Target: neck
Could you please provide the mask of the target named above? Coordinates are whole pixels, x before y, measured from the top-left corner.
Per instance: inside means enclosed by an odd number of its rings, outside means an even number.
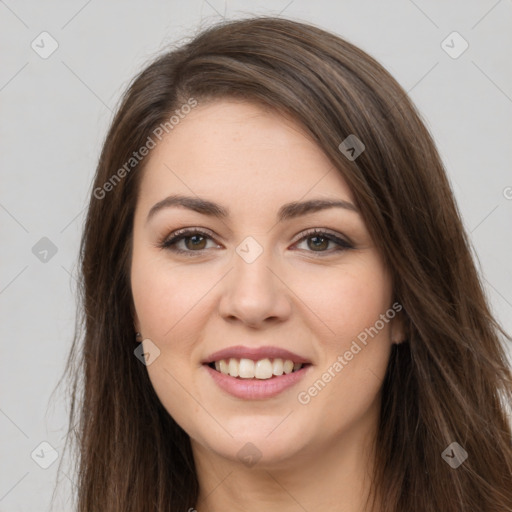
[[[361,429],[359,424],[349,432],[345,432],[336,440],[321,440],[311,443],[299,453],[294,454],[288,458],[247,467],[239,461],[221,457],[193,441],[192,443],[200,491],[196,508],[197,512],[219,512],[227,510],[234,512],[260,512],[263,507],[268,512],[276,512],[314,510],[324,510],[350,512],[371,512],[365,505],[369,495],[374,461],[374,449],[375,429]]]

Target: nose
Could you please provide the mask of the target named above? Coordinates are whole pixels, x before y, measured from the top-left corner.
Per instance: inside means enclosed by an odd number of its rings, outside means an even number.
[[[224,287],[219,306],[219,312],[226,321],[232,322],[238,322],[252,328],[260,328],[270,324],[283,322],[290,316],[291,308],[290,291],[273,263],[270,251],[264,251],[257,259],[249,263],[236,253],[234,257],[234,267],[222,282]]]

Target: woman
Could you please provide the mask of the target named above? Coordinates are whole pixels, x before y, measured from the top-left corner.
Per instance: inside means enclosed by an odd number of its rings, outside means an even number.
[[[204,31],[187,44],[158,58],[132,82],[112,123],[98,165],[81,247],[84,336],[77,333],[67,369],[75,377],[71,419],[76,424],[79,453],[78,511],[113,511],[319,510],[416,512],[512,511],[512,461],[511,428],[507,412],[512,396],[512,379],[500,338],[510,339],[493,318],[485,298],[459,214],[433,140],[404,91],[382,66],[355,46],[314,26],[278,18],[262,17],[224,23]]]

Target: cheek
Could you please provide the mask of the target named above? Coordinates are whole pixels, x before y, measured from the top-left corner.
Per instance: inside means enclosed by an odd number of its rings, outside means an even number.
[[[131,282],[133,298],[141,328],[144,336],[153,339],[158,343],[162,343],[176,335],[176,331],[183,331],[185,324],[190,323],[192,318],[198,318],[198,313],[201,309],[201,301],[214,285],[217,279],[215,275],[196,272],[187,265],[178,265],[165,259],[165,255],[159,256],[145,256],[141,250],[141,254],[134,254],[132,263]]]
[[[320,333],[321,339],[332,350],[341,350],[367,328],[374,326],[380,315],[385,313],[390,306],[392,296],[391,283],[385,270],[378,259],[368,257],[353,261],[348,265],[311,271],[309,277],[307,272],[301,272],[292,288],[309,312],[308,317],[317,324],[314,332]],[[386,323],[383,328],[379,329],[384,336],[388,331],[390,325]]]
[[[337,272],[326,272],[324,277],[317,272],[315,279],[308,280],[308,287],[303,282],[300,293],[307,306],[318,315],[315,321],[324,334],[318,338],[321,349],[318,373],[301,387],[299,401],[312,414],[311,418],[322,418],[326,410],[343,421],[333,426],[334,430],[346,428],[371,409],[381,387],[388,363],[391,345],[390,336],[390,321],[394,316],[394,310],[390,313],[392,294],[392,286],[385,269],[376,258],[368,258],[348,267],[339,268]]]
[[[131,282],[134,303],[143,336],[153,341],[161,352],[146,369],[154,390],[160,401],[172,417],[188,432],[194,432],[195,424],[194,418],[201,412],[200,408],[187,391],[193,388],[191,381],[194,369],[192,354],[202,324],[201,299],[213,285],[214,277],[204,278],[192,271],[185,271],[175,264],[171,264],[163,258],[142,250],[138,253],[134,252],[132,261]]]

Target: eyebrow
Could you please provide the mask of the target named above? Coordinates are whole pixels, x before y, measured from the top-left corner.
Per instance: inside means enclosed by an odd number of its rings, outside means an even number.
[[[164,209],[172,207],[180,207],[189,209],[204,215],[221,219],[229,217],[230,213],[228,209],[212,201],[203,198],[197,197],[178,195],[170,195],[157,203],[151,208],[146,219],[146,224],[158,212]],[[277,217],[279,222],[305,215],[330,208],[339,207],[359,214],[359,212],[355,205],[347,201],[339,199],[315,199],[302,202],[292,202],[284,204],[279,210]]]

